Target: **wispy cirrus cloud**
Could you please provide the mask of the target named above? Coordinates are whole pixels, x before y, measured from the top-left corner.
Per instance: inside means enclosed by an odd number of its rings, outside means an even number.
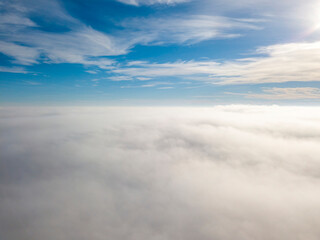
[[[237,93],[227,92],[227,94],[231,94],[240,95],[244,96],[248,98],[266,99],[273,100],[286,100],[307,99],[320,99],[320,88],[306,87],[284,88],[280,88],[274,87],[272,88],[266,88],[262,89],[263,93]]]
[[[97,66],[101,68],[107,68],[115,62],[105,57],[127,54],[135,45],[150,45],[183,44],[197,43],[205,40],[221,38],[229,38],[238,37],[242,34],[238,31],[245,29],[260,29],[256,26],[259,20],[254,20],[238,19],[215,16],[197,15],[187,16],[169,16],[165,18],[132,18],[124,20],[117,24],[122,30],[107,34],[91,27],[72,17],[57,1],[43,1],[34,0],[30,2],[18,1],[6,5],[0,18],[1,40],[0,52],[10,57],[13,64],[22,65],[32,65],[40,63],[75,63],[90,66]],[[32,19],[40,19],[52,22],[60,31],[48,31]],[[48,6],[51,8],[48,12]]]
[[[132,85],[124,85],[120,87],[123,88],[149,88],[166,89],[171,89],[175,87],[173,87],[174,83],[170,82],[158,81],[151,81],[149,82],[144,84],[136,85],[138,84]]]
[[[72,31],[63,33],[53,33],[37,32],[33,35],[20,39],[21,35],[16,37],[25,43],[29,44],[32,48],[36,49],[41,53],[45,54],[45,61],[56,63],[80,63],[86,65],[109,65],[112,61],[101,57],[117,55],[126,53],[126,47],[123,48],[116,44],[114,38],[89,27],[82,26]]]
[[[111,80],[114,81],[132,81],[133,79],[132,77],[128,76],[109,76],[111,77],[106,78]]]
[[[32,65],[38,63],[38,59],[40,55],[40,51],[36,48],[20,45],[12,42],[0,41],[0,52],[14,59],[12,62],[16,64],[25,65]]]
[[[33,65],[41,62],[52,63],[79,63],[85,65],[94,65],[103,68],[114,62],[104,57],[127,53],[128,46],[117,41],[112,36],[96,30],[69,15],[61,6],[58,1],[40,1],[34,0],[29,2],[21,1],[16,1],[6,4],[3,10],[4,14],[0,18],[1,39],[0,52],[12,58],[12,63],[22,65]],[[30,19],[36,18],[51,22],[57,27],[63,29],[58,31],[48,31]],[[47,10],[50,6],[50,11]]]
[[[28,73],[30,72],[25,69],[26,68],[20,67],[12,67],[0,66],[0,72],[16,73]]]
[[[190,15],[188,16],[177,16],[162,18],[139,18],[129,19],[122,22],[120,25],[126,29],[125,34],[131,38],[135,43],[150,45],[177,44],[190,44],[212,39],[234,38],[242,35],[240,30],[258,30],[262,28],[257,25],[264,20],[258,19],[251,19],[231,18],[219,16],[199,15]]]
[[[246,58],[226,61],[222,62],[214,61],[183,61],[163,63],[151,63],[141,62],[130,64],[121,68],[112,70],[116,73],[132,76],[145,77],[176,76],[218,84],[248,84],[271,83],[277,83],[293,81],[320,81],[320,42],[312,42],[310,43],[295,43],[274,45],[258,48],[255,53],[261,55],[258,57]]]
[[[41,85],[43,84],[39,82],[29,81],[25,81],[26,84],[29,85],[36,86]]]
[[[190,1],[192,0],[116,0],[119,2],[126,4],[135,6],[148,5],[156,5],[160,4],[165,5],[173,5]]]
[[[38,25],[30,19],[26,17],[21,14],[17,14],[17,12],[14,13],[12,13],[2,14],[0,17],[0,29],[5,28],[5,25],[26,26],[30,27],[34,27]]]
[[[108,36],[89,27],[83,27],[81,28],[70,32],[62,33],[47,33],[35,30],[27,31],[29,32],[19,33],[9,36],[6,41],[2,41],[0,49],[1,52],[13,58],[12,63],[23,65],[32,65],[40,62],[53,63],[79,63],[85,65],[91,65],[98,66],[102,68],[106,66],[111,65],[113,61],[104,57],[126,53],[126,49],[115,45],[112,37]]]

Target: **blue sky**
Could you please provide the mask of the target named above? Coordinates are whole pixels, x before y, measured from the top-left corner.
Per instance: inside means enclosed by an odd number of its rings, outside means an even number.
[[[287,0],[280,1],[255,0],[241,0],[237,1],[223,0],[93,0],[89,1],[73,0],[64,1],[54,0],[12,0],[8,1],[0,0],[0,102],[5,105],[44,104],[67,105],[202,105],[240,103],[263,104],[319,104],[320,95],[320,2],[315,0]]]

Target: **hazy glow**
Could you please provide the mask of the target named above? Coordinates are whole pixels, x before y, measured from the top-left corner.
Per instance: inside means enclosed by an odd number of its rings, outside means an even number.
[[[309,13],[304,13],[305,17],[306,18],[309,25],[310,26],[306,28],[308,29],[307,32],[305,34],[306,36],[312,34],[313,34],[319,31],[320,27],[320,3],[315,3],[312,8],[309,9]]]

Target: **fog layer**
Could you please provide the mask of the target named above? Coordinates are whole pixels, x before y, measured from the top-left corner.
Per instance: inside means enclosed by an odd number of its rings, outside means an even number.
[[[161,240],[319,240],[320,234],[320,108],[315,107],[220,106],[209,108],[87,108],[81,107],[71,108],[0,108],[0,239],[8,240]]]

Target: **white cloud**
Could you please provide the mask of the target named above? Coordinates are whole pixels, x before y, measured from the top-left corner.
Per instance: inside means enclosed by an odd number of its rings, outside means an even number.
[[[315,240],[320,238],[319,201],[320,109],[315,107],[218,106],[213,108],[77,108],[0,108],[0,136],[0,156],[1,203],[0,228],[3,239],[47,240],[66,239],[90,239],[94,240],[111,239],[146,239],[155,240],[164,239],[207,240],[212,239],[229,240],[234,239],[243,240],[247,239],[276,240],[290,239],[303,240]]]
[[[15,73],[29,73],[25,68],[19,67],[10,67],[0,66],[0,72],[4,72]]]
[[[261,0],[241,0],[237,1],[231,0],[202,0],[198,1],[192,1],[198,11],[205,12],[210,12],[214,14],[222,14],[238,12],[244,13],[253,16],[263,16],[270,19],[272,21],[277,25],[285,24],[289,24],[296,29],[304,31],[309,28],[314,24],[318,24],[319,20],[319,10],[320,4],[318,0],[283,0],[279,1]]]
[[[231,94],[242,95],[247,97],[249,98],[270,99],[272,100],[277,99],[281,100],[282,99],[320,99],[320,89],[318,88],[306,87],[284,88],[280,88],[274,87],[272,88],[267,88],[263,89],[263,93],[247,93],[243,94],[235,93],[228,93]]]
[[[120,25],[127,29],[125,35],[129,35],[133,42],[145,44],[157,45],[178,43],[179,44],[191,44],[211,39],[228,38],[232,38],[242,36],[237,31],[245,29],[257,30],[261,28],[255,25],[262,20],[256,19],[251,19],[251,21],[244,19],[228,18],[219,16],[197,15],[187,15],[189,16],[184,16],[160,18],[145,18],[128,19]]]
[[[110,56],[115,56],[129,53],[129,49],[138,44],[150,45],[173,44],[188,44],[216,38],[225,38],[238,37],[239,33],[233,32],[240,29],[258,29],[254,22],[249,22],[242,19],[233,19],[224,17],[220,17],[196,15],[187,17],[183,16],[162,18],[141,18],[129,19],[119,24],[124,28],[120,31],[112,34],[106,34],[87,26],[78,20],[69,15],[60,5],[58,1],[42,1],[32,0],[32,4],[27,2],[17,1],[5,7],[3,16],[0,17],[0,26],[2,39],[1,43],[0,52],[11,57],[14,64],[27,65],[37,64],[41,62],[52,63],[77,63],[89,66],[97,66],[101,68],[109,69],[114,61],[104,58]],[[32,20],[32,16],[49,20],[58,26],[62,27],[66,30],[58,32],[49,32],[45,31]]]
[[[97,74],[98,72],[94,70],[86,70],[85,72],[92,74]]]
[[[138,80],[143,81],[147,81],[152,79],[153,78],[143,77],[137,77]]]
[[[3,28],[5,24],[6,25],[10,25],[23,26],[33,27],[37,26],[33,21],[28,18],[24,16],[20,16],[19,14],[2,14],[0,17],[0,28]]]
[[[146,83],[148,84],[141,85],[141,87],[152,87],[164,85],[171,85],[174,83],[161,81],[157,82],[153,81],[151,82]]]
[[[47,33],[33,30],[28,33],[24,32],[8,36],[7,41],[1,43],[0,51],[5,54],[14,58],[15,59],[14,63],[28,65],[38,63],[40,60],[51,63],[78,63],[86,65],[93,65],[102,68],[107,68],[115,61],[105,58],[106,56],[122,54],[126,53],[126,47],[122,48],[114,43],[114,39],[89,27],[82,27],[80,29],[64,33]],[[20,44],[12,43],[9,41],[19,42]],[[24,46],[19,45],[22,43]]]
[[[24,41],[30,44],[34,44],[39,50],[45,52],[50,61],[57,63],[65,62],[74,63],[81,63],[87,65],[97,65],[102,67],[105,65],[109,65],[114,61],[100,57],[122,54],[126,52],[126,49],[121,49],[116,46],[112,37],[108,36],[89,27],[85,27],[68,33],[58,34],[40,33],[27,37]]]
[[[181,76],[190,79],[197,80],[219,84],[246,84],[269,83],[277,83],[293,81],[303,82],[304,81],[320,81],[320,42],[313,42],[309,43],[294,43],[274,45],[258,48],[256,51],[257,54],[263,54],[264,56],[260,57],[237,59],[237,60],[221,62],[215,61],[182,61],[170,63],[144,63],[146,62],[132,64],[128,67],[125,67],[113,70],[115,73],[127,75],[131,76],[146,77],[173,76]]]
[[[30,65],[34,64],[38,62],[37,60],[40,56],[40,52],[36,49],[31,47],[23,46],[13,43],[8,42],[0,41],[0,52],[15,59],[14,63],[25,65]]]
[[[146,45],[191,44],[211,39],[239,37],[244,30],[258,30],[260,19],[241,19],[206,15],[170,16],[159,18],[154,17],[129,19],[120,23],[122,30],[112,34],[106,34],[85,25],[73,17],[56,1],[47,1],[33,0],[31,1],[14,1],[4,7],[4,11],[0,18],[0,27],[2,40],[0,50],[4,54],[11,57],[13,64],[30,65],[42,62],[51,63],[77,63],[107,69],[114,69],[114,62],[106,57],[127,54],[132,47],[138,44]],[[119,73],[140,78],[147,78],[159,76],[180,76],[223,84],[238,84],[295,81],[319,81],[319,75],[318,65],[319,59],[319,42],[312,43],[298,43],[274,45],[258,49],[259,53],[263,52],[266,56],[257,58],[241,59],[225,62],[212,61],[194,62],[174,62],[162,64],[152,63],[142,63],[136,69],[135,66],[114,70]],[[67,29],[63,32],[45,32],[38,27],[31,16],[35,16],[49,20],[54,23]],[[267,1],[241,1],[246,6],[268,6],[274,4]],[[150,4],[158,1],[132,1],[131,4]],[[284,1],[281,6],[288,6],[289,1]],[[298,6],[302,5],[302,1],[297,1],[294,5]],[[307,1],[309,6],[314,5],[314,1]],[[159,1],[157,2],[173,3],[173,1]],[[219,5],[221,1],[212,1]],[[206,2],[202,5],[210,7]],[[233,4],[230,2],[226,2],[228,6]]]
[[[168,85],[172,85],[174,84],[170,82],[158,81],[160,82],[151,81],[145,84],[139,85],[131,85],[121,86],[121,88],[144,88],[159,87],[158,90],[159,89],[165,89],[174,88],[169,86],[161,87],[158,86]]]
[[[133,79],[132,77],[126,76],[109,76],[111,77],[106,78],[111,80],[114,81],[132,81]]]
[[[162,90],[173,89],[175,87],[159,87],[158,89]]]
[[[125,4],[137,6],[146,5],[155,5],[160,4],[169,5],[173,5],[190,1],[191,0],[116,0],[118,1]]]
[[[0,17],[0,25],[2,40],[0,46],[0,52],[13,58],[12,62],[16,64],[27,65],[36,64],[40,62],[59,63],[78,63],[86,65],[92,65],[107,69],[114,61],[105,58],[106,56],[126,54],[129,46],[117,40],[113,37],[103,33],[83,24],[66,13],[57,1],[39,1],[35,0],[28,2],[18,1],[9,4],[4,8],[5,14]],[[61,32],[48,32],[43,30],[31,20],[32,15],[39,18],[49,20],[53,23],[67,29]]]
[[[43,84],[39,82],[29,81],[23,81],[28,85],[37,86],[37,85],[41,85]]]

